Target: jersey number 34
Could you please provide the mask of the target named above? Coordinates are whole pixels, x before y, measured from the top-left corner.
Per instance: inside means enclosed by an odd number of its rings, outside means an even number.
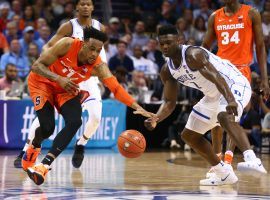
[[[228,33],[230,32],[223,32],[221,33],[221,37],[223,38],[221,42],[222,42],[223,45],[228,45],[226,44],[233,43],[238,44],[240,41],[239,36],[239,32],[237,31],[235,31],[232,36]]]

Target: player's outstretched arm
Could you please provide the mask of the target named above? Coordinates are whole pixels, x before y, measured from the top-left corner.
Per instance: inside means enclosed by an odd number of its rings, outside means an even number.
[[[149,118],[144,122],[145,125],[147,129],[152,130],[156,127],[157,123],[162,121],[168,117],[173,111],[175,108],[177,99],[178,91],[178,84],[176,80],[172,77],[167,66],[167,64],[165,64],[162,68],[160,74],[160,76],[164,86],[163,93],[163,97],[164,101],[160,107],[155,117]]]
[[[219,91],[224,97],[228,103],[227,110],[229,114],[231,114],[238,115],[237,110],[237,104],[233,95],[228,85],[225,80],[219,73],[213,65],[209,61],[208,55],[203,49],[195,47],[192,47],[187,50],[186,57],[187,62],[188,66],[192,66],[193,67],[189,67],[193,70],[199,70],[199,71],[205,78],[214,83]]]
[[[208,20],[208,24],[207,31],[201,46],[209,50],[210,50],[211,47],[214,41],[215,39],[216,41],[216,36],[214,28],[215,14],[216,13],[212,13]]]
[[[133,98],[133,97],[129,95],[127,91],[121,86],[117,80],[112,74],[109,69],[107,64],[105,63],[101,63],[100,65],[95,67],[92,73],[92,75],[96,76],[102,81],[105,86],[109,88],[109,89],[114,95],[117,100],[134,109],[135,110],[134,113],[142,115],[146,117],[152,117],[155,115],[152,113],[148,112],[141,107]]]
[[[264,38],[262,29],[262,25],[260,13],[254,8],[253,8],[249,10],[249,15],[252,21],[252,26],[256,48],[256,54],[260,70],[261,74],[262,84],[262,88],[264,91],[265,96],[267,99],[270,94],[270,90],[269,87],[267,70],[266,51],[265,45],[264,42]]]
[[[64,89],[68,92],[74,94],[75,96],[78,92],[78,85],[72,82],[72,80],[65,77],[60,76],[57,74],[49,70],[48,67],[52,64],[59,58],[65,55],[68,51],[74,39],[70,38],[63,38],[53,46],[44,51],[40,56],[35,62],[32,67],[32,71],[35,73],[48,79],[56,82]]]

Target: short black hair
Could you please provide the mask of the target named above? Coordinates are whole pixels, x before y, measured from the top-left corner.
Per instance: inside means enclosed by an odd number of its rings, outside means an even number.
[[[158,34],[157,32],[158,36],[159,36],[171,34],[174,35],[178,35],[178,32],[175,26],[171,25],[165,25],[161,26],[158,30]]]
[[[75,0],[75,5],[78,5],[80,1],[81,0]],[[94,4],[94,0],[90,0],[92,1],[92,4]]]
[[[93,38],[103,42],[104,44],[108,39],[108,38],[106,34],[101,31],[98,30],[92,27],[87,26],[87,28],[86,26],[83,30],[84,36],[84,41],[89,40],[91,38]]]

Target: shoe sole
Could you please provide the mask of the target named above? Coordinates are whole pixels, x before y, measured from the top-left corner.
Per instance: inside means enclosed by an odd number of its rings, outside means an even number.
[[[29,169],[28,167],[27,172],[27,173],[30,179],[34,181],[33,182],[37,185],[41,185],[44,181],[44,178],[41,174],[37,173],[33,170],[31,168]]]
[[[265,171],[261,171],[254,168],[246,167],[237,165],[237,169],[238,171],[251,174],[255,172],[256,173],[258,174],[256,175],[261,175],[259,174],[264,175],[268,173]]]

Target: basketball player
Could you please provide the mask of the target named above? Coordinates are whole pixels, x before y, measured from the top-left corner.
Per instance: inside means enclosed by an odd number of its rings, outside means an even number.
[[[82,105],[84,110],[87,110],[88,114],[88,120],[85,126],[85,129],[83,134],[80,138],[75,145],[75,150],[72,159],[72,163],[74,167],[79,168],[81,165],[84,158],[84,148],[88,141],[96,131],[99,125],[101,118],[102,110],[101,93],[98,85],[99,82],[97,77],[92,77],[85,81],[84,81],[79,84],[80,88],[81,89],[89,92],[90,96],[84,101]],[[45,46],[44,44],[43,50],[45,50],[52,46],[58,41],[62,38],[66,36],[71,36],[76,38],[83,39],[83,27],[87,26],[91,26],[105,33],[105,27],[101,23],[96,20],[91,18],[92,13],[94,9],[93,5],[92,0],[76,0],[76,10],[79,12],[77,17],[65,23],[59,28],[57,32]],[[28,146],[31,142],[34,137],[36,128],[40,125],[37,117],[31,126],[30,131],[27,142],[19,156],[18,156],[14,162],[14,166],[20,168],[21,166],[21,159]],[[103,62],[107,63],[105,51],[103,47],[101,51],[100,56]]]
[[[51,47],[44,51],[32,67],[32,71],[29,76],[28,83],[30,93],[40,124],[36,131],[35,136],[31,144],[26,151],[22,159],[22,166],[32,180],[38,185],[42,184],[49,169],[51,164],[61,153],[69,143],[81,125],[81,117],[82,111],[79,96],[79,83],[88,79],[92,75],[97,76],[110,90],[114,95],[117,100],[134,109],[136,114],[140,114],[146,117],[151,117],[153,114],[146,111],[140,106],[136,102],[125,90],[111,73],[106,63],[102,62],[99,55],[103,45],[107,38],[106,34],[92,27],[85,27],[83,30],[84,42],[78,39],[67,37],[61,39]],[[53,141],[53,145],[41,163],[35,165],[35,162],[41,150],[41,145],[44,139],[48,138],[53,134],[55,125],[54,112],[54,106],[63,117],[65,121],[65,126],[57,135]]]
[[[255,42],[257,59],[260,68],[262,83],[261,88],[264,92],[265,97],[268,98],[269,94],[269,88],[266,63],[266,55],[260,14],[256,9],[244,4],[240,4],[238,0],[224,0],[225,5],[226,6],[214,12],[210,17],[208,21],[208,29],[202,45],[202,46],[209,50],[216,38],[218,46],[218,51],[217,55],[222,58],[228,60],[238,68],[247,79],[251,82],[251,74],[250,65],[253,59],[253,38]],[[213,147],[216,153],[221,159],[222,145],[222,137],[223,131],[219,125],[212,130],[212,137]],[[227,151],[225,152],[224,161],[229,164],[231,164],[233,157],[233,153],[235,146],[230,137],[227,137]]]
[[[156,127],[157,124],[169,116],[175,108],[177,97],[178,83],[197,89],[203,92],[204,96],[193,108],[186,125],[181,135],[183,140],[212,165],[214,173],[210,178],[199,181],[201,185],[217,185],[232,184],[238,181],[238,179],[230,165],[225,163],[218,158],[210,144],[202,135],[217,125],[218,122],[234,140],[238,147],[243,153],[245,162],[239,163],[238,170],[247,170],[256,171],[262,173],[267,173],[260,160],[250,148],[249,142],[245,133],[238,123],[244,108],[250,100],[251,94],[251,88],[248,81],[235,66],[228,61],[222,59],[201,47],[179,45],[178,32],[174,26],[168,25],[159,28],[158,35],[161,50],[167,58],[167,62],[162,69],[160,73],[162,81],[164,85],[164,103],[162,104],[155,117],[149,118],[145,121],[145,126],[150,130]]]

